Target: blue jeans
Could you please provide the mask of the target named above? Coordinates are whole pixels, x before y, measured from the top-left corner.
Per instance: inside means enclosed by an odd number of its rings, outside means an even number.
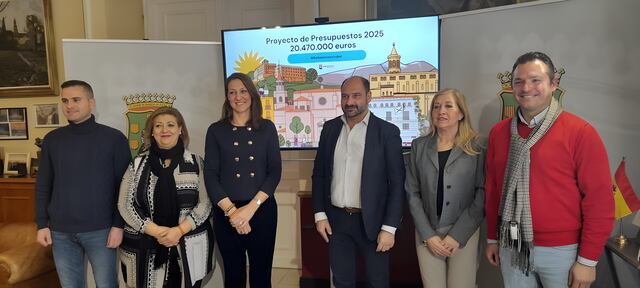
[[[106,229],[81,233],[68,233],[51,231],[52,239],[52,250],[57,271],[60,281],[61,286],[65,288],[85,288],[85,281],[84,260],[86,256],[91,264],[97,288],[110,288],[117,287],[116,249],[111,249],[106,247],[110,228]]]
[[[500,260],[500,266],[504,282],[504,287],[507,288],[515,287],[520,288],[534,288],[538,287],[551,288],[567,288],[570,269],[576,261],[577,255],[578,244],[550,247],[534,246],[531,256],[533,260],[534,271],[530,272],[528,277],[517,267],[511,266],[511,250],[507,249],[501,247],[499,252]]]

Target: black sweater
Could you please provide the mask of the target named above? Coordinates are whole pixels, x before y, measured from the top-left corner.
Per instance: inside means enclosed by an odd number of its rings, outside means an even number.
[[[39,229],[47,227],[54,231],[73,233],[89,232],[112,227],[123,227],[123,221],[118,212],[116,205],[120,183],[131,158],[127,140],[121,132],[113,128],[96,123],[93,114],[90,119],[78,124],[71,123],[67,126],[56,129],[46,135],[43,142],[39,170],[36,183],[36,222]]]

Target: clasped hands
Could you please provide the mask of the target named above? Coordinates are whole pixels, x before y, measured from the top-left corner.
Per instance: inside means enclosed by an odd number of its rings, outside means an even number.
[[[251,227],[249,222],[255,213],[257,211],[251,207],[250,208],[250,204],[245,205],[239,208],[232,208],[228,213],[229,221],[231,226],[235,228],[238,234],[245,235],[251,233]]]
[[[182,236],[184,235],[182,231],[179,226],[171,227],[153,225],[153,227],[149,227],[150,230],[148,234],[157,239],[158,243],[166,247],[170,247],[177,246]]]
[[[458,250],[460,245],[458,241],[448,235],[442,238],[439,236],[434,236],[428,239],[424,242],[426,247],[431,251],[434,255],[444,257],[451,257]]]

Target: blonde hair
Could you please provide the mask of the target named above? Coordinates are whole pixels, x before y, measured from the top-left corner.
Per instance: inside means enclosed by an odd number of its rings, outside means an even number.
[[[468,155],[476,155],[480,153],[477,147],[474,145],[479,137],[478,133],[473,129],[469,119],[469,110],[466,103],[466,99],[462,92],[456,89],[451,88],[447,88],[436,93],[431,103],[430,108],[431,114],[433,113],[434,104],[436,99],[441,96],[450,95],[455,99],[456,104],[463,115],[462,119],[458,121],[458,129],[454,141],[454,145],[460,148]],[[437,135],[437,127],[432,124],[428,135],[433,136]],[[433,124],[433,115],[430,116],[432,122]]]

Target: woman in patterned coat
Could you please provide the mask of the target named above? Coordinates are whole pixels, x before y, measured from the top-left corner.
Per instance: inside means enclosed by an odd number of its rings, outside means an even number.
[[[212,270],[213,231],[208,219],[212,207],[204,184],[202,158],[186,150],[189,140],[188,131],[181,113],[174,108],[160,108],[150,115],[145,125],[144,138],[146,151],[134,159],[125,174],[120,189],[118,208],[126,223],[124,238],[119,250],[122,271],[127,287],[200,287],[202,278]]]

